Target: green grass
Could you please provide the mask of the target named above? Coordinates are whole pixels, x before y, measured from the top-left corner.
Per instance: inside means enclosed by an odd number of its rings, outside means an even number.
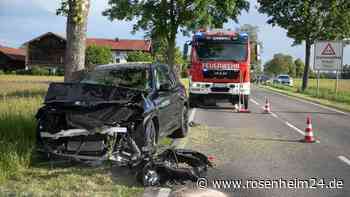
[[[321,79],[320,82],[320,86],[318,96],[317,93],[317,81],[314,79],[310,79],[308,88],[303,92],[300,89],[302,81],[300,79],[296,79],[293,87],[290,87],[276,84],[270,85],[271,87],[286,91],[288,91],[294,93],[302,94],[313,98],[325,99],[326,100],[340,103],[350,105],[350,80],[340,80],[339,85],[338,93],[336,95],[334,90],[335,86],[335,80],[329,79]]]
[[[11,177],[18,175],[20,171],[29,167],[31,163],[31,158],[35,142],[35,124],[34,115],[42,102],[42,97],[33,97],[31,98],[21,98],[5,99],[0,101],[0,172],[0,183]]]
[[[294,87],[284,86],[283,85],[271,84],[269,86],[265,86],[265,88],[285,94],[291,96],[318,103],[327,106],[335,108],[346,111],[350,111],[350,80],[344,80],[340,81],[338,94],[335,94],[334,89],[335,81],[330,79],[321,79],[320,84],[319,96],[317,93],[317,84],[316,80],[312,79],[310,80],[308,89],[303,92],[300,91],[301,83],[301,79],[296,79],[295,82]]]
[[[302,93],[313,97],[314,97],[343,103],[350,104],[350,80],[339,80],[338,91],[337,95],[336,93],[335,95],[335,80],[333,79],[320,79],[320,84],[319,95],[317,95],[317,80],[313,79],[310,79],[309,82],[308,89],[304,92]],[[298,79],[296,80],[295,81],[295,86],[297,90],[297,92],[301,93],[300,89],[302,82],[302,80]]]
[[[0,196],[4,195],[19,196],[123,196],[140,196],[143,191],[143,188],[125,184],[121,181],[116,180],[111,171],[111,167],[108,165],[96,168],[80,167],[60,167],[50,168],[49,164],[42,161],[38,160],[34,150],[35,142],[35,130],[36,124],[34,116],[37,111],[42,104],[49,82],[54,81],[62,81],[63,77],[14,76],[4,75],[0,75]],[[169,141],[164,141],[163,144],[169,144]]]

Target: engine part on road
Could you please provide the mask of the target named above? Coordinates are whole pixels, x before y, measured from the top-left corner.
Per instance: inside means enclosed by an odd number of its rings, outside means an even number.
[[[307,122],[306,120],[307,126],[305,130],[305,137],[302,141],[306,143],[315,143],[316,141],[314,137],[313,132],[312,125],[311,116],[307,116]]]
[[[183,184],[184,182],[189,181],[195,182],[201,177],[205,176],[207,171],[208,167],[213,167],[212,161],[209,161],[208,157],[203,154],[196,151],[189,150],[183,149],[168,149],[163,152],[155,156],[146,157],[139,165],[133,168],[136,169],[137,175],[138,180],[145,186],[157,186],[165,184],[179,183]]]

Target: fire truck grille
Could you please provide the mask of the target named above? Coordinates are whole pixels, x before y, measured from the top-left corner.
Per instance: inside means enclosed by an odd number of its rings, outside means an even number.
[[[229,88],[225,87],[212,87],[211,90],[213,92],[228,92],[229,90]]]
[[[239,76],[239,71],[231,70],[206,70],[208,71],[203,71],[203,74],[204,78],[214,78],[225,79],[223,78],[230,79],[237,79]]]

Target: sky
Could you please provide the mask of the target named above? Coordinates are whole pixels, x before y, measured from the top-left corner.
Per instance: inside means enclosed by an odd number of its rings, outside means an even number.
[[[0,45],[12,47],[19,47],[24,43],[44,33],[48,32],[65,33],[65,28],[66,18],[61,16],[56,16],[55,12],[60,4],[61,0],[0,0]],[[228,22],[223,27],[233,29],[244,24],[251,24],[259,27],[259,38],[263,43],[263,50],[261,55],[263,63],[269,60],[277,53],[283,53],[291,55],[295,58],[300,58],[304,60],[305,49],[303,45],[296,46],[292,47],[293,40],[287,37],[284,29],[277,27],[273,27],[266,23],[268,17],[258,12],[256,8],[257,4],[256,0],[249,0],[251,4],[249,12],[244,12],[238,18],[239,24],[232,21]],[[143,39],[145,32],[138,32],[135,34],[131,34],[132,28],[134,21],[109,21],[106,17],[102,16],[102,11],[108,7],[108,0],[91,0],[91,5],[88,22],[88,37],[107,38],[113,39],[117,37],[121,39]],[[177,46],[182,47],[185,41],[190,40],[190,37],[184,37],[179,32],[177,40]],[[344,63],[350,64],[350,50],[348,46],[344,51]]]

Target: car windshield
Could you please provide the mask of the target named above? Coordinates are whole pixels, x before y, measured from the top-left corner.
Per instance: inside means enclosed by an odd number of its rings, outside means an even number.
[[[200,60],[227,60],[242,61],[246,60],[247,56],[247,44],[240,43],[229,41],[222,42],[216,41],[199,41],[196,47],[196,51]]]
[[[289,76],[280,76],[277,78],[282,79],[289,79]]]
[[[142,90],[147,90],[151,87],[149,78],[149,74],[147,68],[120,68],[118,69],[108,69],[96,70],[89,73],[87,75],[81,82],[82,83],[96,84],[105,85],[125,87],[130,88]]]

